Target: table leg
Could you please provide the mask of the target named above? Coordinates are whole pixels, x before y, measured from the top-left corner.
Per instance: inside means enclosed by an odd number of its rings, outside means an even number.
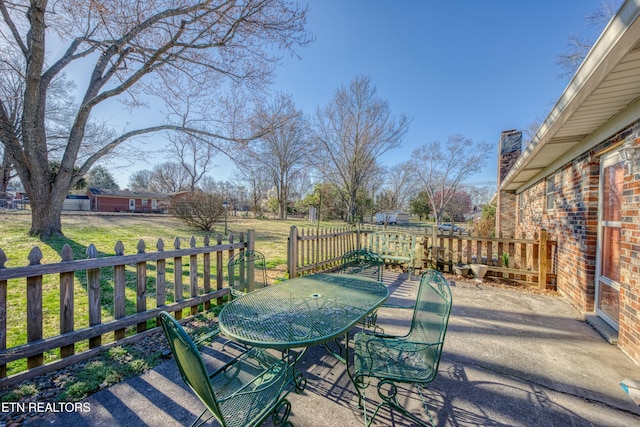
[[[323,346],[329,353],[341,362],[346,364],[347,362],[346,358],[342,356],[344,352],[341,345],[339,344],[337,340],[333,340],[338,348],[338,352],[334,351],[328,344],[329,343],[324,343]]]
[[[306,387],[307,379],[303,376],[302,372],[297,369],[297,363],[303,356],[307,352],[307,347],[303,347],[301,351],[295,351],[292,349],[288,349],[283,351],[282,356],[283,358],[293,371],[293,374],[295,386],[295,391],[298,393],[302,392]]]

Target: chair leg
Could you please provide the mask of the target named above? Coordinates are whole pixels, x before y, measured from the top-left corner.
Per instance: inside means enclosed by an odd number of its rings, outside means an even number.
[[[275,408],[272,413],[272,420],[275,426],[281,426],[283,427],[288,426],[292,426],[292,423],[288,419],[290,415],[291,411],[291,404],[287,399],[283,399]],[[280,414],[281,410],[284,413]]]
[[[208,409],[204,408],[206,409],[191,423],[190,427],[198,427],[203,425],[207,422],[212,418],[213,418],[213,414],[206,418],[204,420],[203,417],[208,410]]]
[[[367,422],[366,402],[365,399],[364,412],[364,416],[365,426],[369,427],[373,420],[383,406],[387,406],[390,410],[395,409],[400,412],[405,416],[413,420],[417,424],[423,427],[434,427],[434,423],[422,394],[422,391],[418,385],[420,396],[426,413],[429,419],[429,424],[419,418],[413,413],[409,411],[398,402],[397,397],[397,387],[391,380],[381,380],[378,384],[377,388],[379,397],[383,400],[376,407],[369,421]]]

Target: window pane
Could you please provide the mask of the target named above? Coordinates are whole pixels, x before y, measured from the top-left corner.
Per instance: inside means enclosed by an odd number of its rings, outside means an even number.
[[[601,275],[606,277],[614,281],[619,282],[620,276],[620,265],[619,261],[620,255],[620,227],[610,227],[604,226],[602,229],[602,244]]]
[[[553,210],[554,208],[554,194],[552,193],[547,195],[547,209],[549,210]]]
[[[602,202],[603,208],[603,212],[602,221],[621,221],[621,210],[624,172],[623,161],[604,168],[603,181],[603,198]]]
[[[611,319],[618,323],[619,319],[619,291],[599,281],[598,290],[598,308],[608,315]]]

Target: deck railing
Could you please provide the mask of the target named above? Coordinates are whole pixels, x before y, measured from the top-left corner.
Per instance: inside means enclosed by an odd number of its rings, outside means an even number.
[[[165,250],[162,239],[157,241],[156,251],[147,252],[144,240],[138,243],[135,254],[125,255],[125,248],[120,241],[115,246],[114,255],[98,258],[95,246],[90,244],[86,252],[87,259],[74,260],[70,245],[62,247],[60,262],[42,264],[42,251],[37,247],[32,248],[26,266],[5,268],[7,257],[0,248],[0,389],[16,383],[84,360],[112,345],[139,340],[148,334],[148,326],[155,326],[154,320],[162,310],[173,312],[177,318],[182,318],[184,309],[189,316],[211,308],[212,301],[219,305],[230,290],[223,286],[225,261],[238,250],[253,249],[256,234],[251,229],[247,234],[241,233],[236,243],[230,234],[228,243],[223,243],[220,234],[214,246],[206,236],[202,246],[197,246],[194,236],[190,239],[188,248],[181,248],[181,241],[176,238],[172,250]],[[26,359],[26,369],[8,376],[7,365]],[[8,331],[26,331],[26,338],[14,337],[8,340]],[[20,324],[7,325],[8,310],[19,311],[10,313],[12,319],[18,318]],[[26,306],[19,306],[18,301],[26,301]],[[50,327],[59,321],[59,328]],[[48,325],[46,334],[43,325]]]
[[[487,238],[455,234],[441,234],[429,227],[423,228],[399,227],[378,227],[374,226],[331,228],[301,228],[294,226],[290,229],[288,256],[288,269],[290,277],[338,267],[342,254],[352,250],[368,248],[369,234],[379,232],[416,235],[420,248],[417,267],[422,269],[431,267],[453,273],[455,265],[476,263],[487,265],[487,276],[514,281],[534,286],[544,287],[555,284],[556,258],[556,242],[548,239],[546,230],[541,229],[536,239]]]

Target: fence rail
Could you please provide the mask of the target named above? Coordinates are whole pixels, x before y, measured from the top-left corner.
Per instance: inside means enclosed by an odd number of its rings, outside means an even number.
[[[290,229],[288,256],[288,270],[291,277],[337,267],[343,254],[351,250],[368,248],[369,234],[379,232],[416,235],[421,249],[417,265],[420,269],[431,267],[450,272],[454,272],[454,266],[461,264],[466,265],[474,263],[487,265],[488,276],[514,281],[534,286],[544,287],[555,284],[555,274],[556,242],[548,239],[547,231],[541,228],[536,239],[485,238],[465,235],[441,234],[434,228],[382,227],[371,226],[322,229],[299,229],[294,226]]]
[[[544,288],[548,285],[555,285],[556,271],[556,242],[548,239],[548,235],[546,229],[540,229],[536,239],[486,238],[462,235],[446,234],[431,234],[423,236],[423,243],[424,253],[422,261],[425,266],[433,266],[453,272],[454,265],[469,265],[474,263],[487,265],[488,277],[495,277]]]
[[[254,248],[255,234],[252,229],[245,234],[241,232],[237,242],[230,235],[228,243],[223,243],[220,234],[214,246],[206,236],[202,246],[197,246],[195,236],[190,239],[188,248],[181,248],[181,241],[176,238],[172,250],[164,250],[163,239],[157,240],[156,251],[147,252],[144,241],[138,242],[136,254],[124,255],[124,247],[120,241],[115,246],[115,255],[98,258],[95,246],[89,245],[86,259],[74,261],[70,245],[62,247],[60,263],[42,264],[42,251],[35,246],[29,254],[27,266],[5,268],[7,257],[0,248],[0,387],[5,388],[20,381],[73,364],[90,357],[109,346],[139,339],[147,335],[147,321],[156,317],[161,310],[173,312],[177,318],[182,318],[184,309],[191,315],[210,308],[212,302],[220,304],[229,291],[223,284],[224,259],[233,256],[234,252]],[[26,343],[8,343],[7,309],[24,311],[20,314],[26,324]],[[8,301],[8,291],[11,287],[14,295],[21,285],[26,292],[26,307],[17,307],[16,301]],[[27,370],[7,376],[7,364],[25,359]],[[45,335],[43,327],[45,322],[59,321],[59,333]],[[80,301],[77,294],[78,282],[85,284],[87,301]],[[45,365],[44,354],[59,351],[59,356]],[[50,313],[51,300],[59,302],[59,313]],[[135,326],[132,336],[126,337],[126,329]],[[76,354],[78,348],[87,347],[76,343],[88,343],[88,348]],[[113,340],[105,339],[103,344],[103,337],[113,332]],[[173,283],[167,278],[173,270]],[[103,297],[105,287],[111,295]],[[83,323],[85,327],[78,328],[76,323]],[[49,301],[45,310],[42,301]],[[183,277],[189,280],[183,285]]]

